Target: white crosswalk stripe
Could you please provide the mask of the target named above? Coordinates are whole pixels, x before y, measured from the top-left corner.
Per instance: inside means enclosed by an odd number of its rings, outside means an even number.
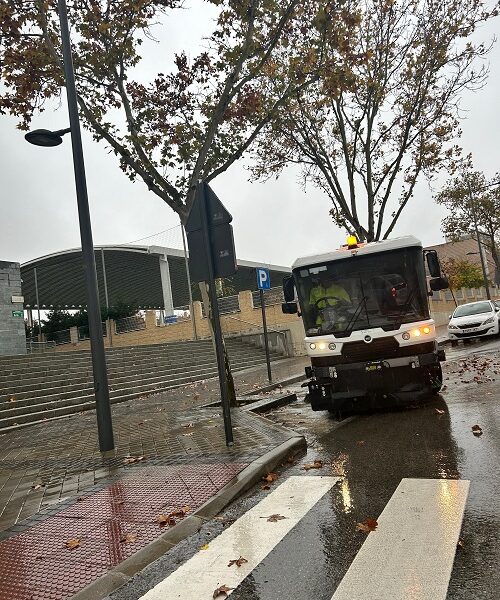
[[[444,600],[446,597],[462,521],[470,481],[462,480],[403,479],[378,519],[378,528],[370,533],[334,594],[331,600]]]
[[[142,596],[142,600],[199,600],[211,598],[214,590],[222,585],[235,589],[307,513],[338,481],[339,477],[292,476],[241,517],[210,543],[208,549],[201,550],[169,576]],[[240,566],[228,566],[229,561],[241,556],[248,561]],[[267,518],[272,515],[279,515],[286,518],[269,522]]]

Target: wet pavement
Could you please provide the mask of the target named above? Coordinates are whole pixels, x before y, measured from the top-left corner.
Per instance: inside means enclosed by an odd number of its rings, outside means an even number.
[[[235,477],[251,464],[294,438],[296,434],[244,409],[235,409],[232,415],[235,444],[230,448],[226,447],[221,408],[202,408],[202,404],[219,399],[217,380],[207,380],[154,396],[141,398],[112,407],[116,449],[104,455],[99,452],[94,413],[88,413],[35,425],[0,435],[0,600],[66,600],[128,559],[132,560],[130,571],[134,572],[134,557],[160,539],[163,549],[173,546],[167,530],[198,520],[195,512],[216,496],[228,484],[234,485]],[[238,393],[252,392],[265,382],[264,366],[238,373],[236,380]],[[291,359],[272,366],[276,379],[296,374],[304,359]],[[143,554],[140,565],[148,563]]]
[[[500,341],[495,339],[447,349],[448,360],[444,366],[445,385],[442,394],[423,406],[398,411],[353,417],[339,423],[323,412],[314,413],[302,400],[271,412],[267,416],[276,423],[306,435],[309,447],[307,455],[296,464],[283,466],[276,482],[264,487],[259,485],[236,502],[217,519],[208,523],[193,537],[181,543],[147,568],[127,585],[109,598],[115,600],[136,600],[178,568],[180,564],[198,553],[200,548],[245,514],[291,475],[309,476],[318,475],[336,476],[340,479],[230,594],[233,600],[282,600],[314,598],[318,600],[330,600],[362,546],[367,534],[356,530],[357,523],[378,518],[404,478],[450,480],[470,480],[470,488],[446,600],[498,600],[500,596],[500,371]],[[424,595],[425,582],[416,582],[400,600],[440,599],[446,596]],[[322,468],[304,472],[303,466],[321,460]],[[471,428],[480,425],[483,434],[475,436]],[[367,582],[378,573],[367,569]],[[207,588],[205,598],[211,598],[213,590]],[[438,550],[432,546],[427,550],[431,555]],[[450,499],[443,497],[445,510]],[[298,385],[294,391],[304,394]]]

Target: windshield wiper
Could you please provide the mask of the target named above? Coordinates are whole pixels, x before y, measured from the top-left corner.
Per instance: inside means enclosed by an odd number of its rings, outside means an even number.
[[[343,338],[349,336],[353,329],[355,324],[357,321],[362,311],[364,305],[366,312],[366,302],[369,296],[364,296],[360,301],[357,306],[349,322],[346,327],[343,331],[336,334],[341,333]],[[367,318],[368,321],[368,315]]]
[[[399,318],[394,327],[394,331],[395,330],[399,329],[402,323],[404,318],[408,312],[409,309],[411,305],[411,303],[415,294],[415,287],[411,292],[406,303],[403,306],[400,311]]]

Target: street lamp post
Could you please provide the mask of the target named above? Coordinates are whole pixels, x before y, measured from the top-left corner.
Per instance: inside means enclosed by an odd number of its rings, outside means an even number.
[[[58,0],[58,8],[61,31],[64,70],[70,126],[69,128],[53,132],[45,130],[37,130],[26,134],[25,138],[31,143],[43,146],[56,146],[62,142],[61,135],[71,132],[72,149],[83,260],[87,292],[87,304],[96,405],[99,446],[102,452],[112,450],[114,445],[107,371],[98,293],[96,268],[87,191],[81,133],[78,112],[77,97],[65,0]]]

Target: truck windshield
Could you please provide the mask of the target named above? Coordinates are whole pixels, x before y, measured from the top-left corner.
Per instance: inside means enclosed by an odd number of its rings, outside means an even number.
[[[362,256],[350,256],[323,264],[297,268],[294,273],[305,328],[308,336],[334,334],[338,337],[347,337],[352,331],[370,328],[380,327],[387,331],[398,329],[401,324],[429,319],[426,282],[422,251],[418,246]]]

